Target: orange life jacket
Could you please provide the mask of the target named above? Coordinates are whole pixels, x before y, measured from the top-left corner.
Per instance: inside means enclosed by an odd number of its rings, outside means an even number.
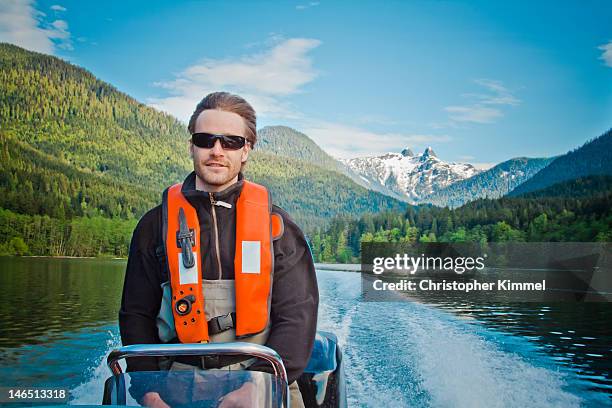
[[[236,315],[235,329],[237,338],[254,335],[265,330],[269,323],[273,267],[273,253],[272,240],[282,234],[282,220],[279,215],[271,213],[271,203],[267,189],[263,186],[245,180],[239,197],[236,203],[236,249],[234,258]],[[163,198],[163,232],[166,261],[172,293],[172,310],[175,328],[180,342],[186,343],[209,342],[208,326],[205,315],[205,301],[202,288],[202,279],[203,273],[201,260],[200,225],[196,210],[183,195],[181,191],[182,184],[176,184],[165,190]]]

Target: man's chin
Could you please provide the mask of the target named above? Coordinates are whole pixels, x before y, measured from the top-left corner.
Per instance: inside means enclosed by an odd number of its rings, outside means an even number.
[[[221,186],[227,183],[231,180],[231,178],[223,177],[204,177],[203,180],[206,184],[214,186]]]
[[[222,186],[230,182],[236,176],[232,176],[228,171],[225,171],[221,174],[211,174],[211,172],[204,172],[200,177],[203,182],[211,186]]]

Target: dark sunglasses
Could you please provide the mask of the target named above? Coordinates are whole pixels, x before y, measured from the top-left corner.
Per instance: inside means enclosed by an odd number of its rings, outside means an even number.
[[[227,135],[214,134],[206,133],[193,133],[192,136],[192,143],[198,147],[203,148],[213,148],[216,142],[216,140],[220,140],[223,149],[232,150],[237,150],[245,146],[246,142],[246,138],[241,136]]]

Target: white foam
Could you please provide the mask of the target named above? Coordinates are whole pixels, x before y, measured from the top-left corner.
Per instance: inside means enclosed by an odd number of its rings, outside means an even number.
[[[517,355],[502,351],[493,343],[476,334],[471,327],[441,317],[442,313],[437,311],[423,311],[421,315],[412,316],[405,321],[405,330],[413,338],[416,348],[410,352],[416,360],[424,385],[432,397],[432,405],[440,407],[554,407],[561,406],[566,407],[581,406],[579,398],[563,390],[564,382],[563,374],[543,367],[534,366]]]
[[[346,272],[330,272],[337,275],[323,286],[328,293],[323,294],[325,302],[320,304],[319,311],[319,329],[332,332],[337,336],[339,345],[343,352],[345,371],[347,382],[347,401],[349,406],[384,406],[388,408],[397,407],[404,407],[408,404],[404,396],[390,385],[379,381],[372,369],[372,362],[361,351],[362,345],[354,345],[352,330],[357,327],[352,324],[363,310],[374,305],[359,302],[359,280],[346,279]]]
[[[121,343],[119,335],[109,330],[104,353],[95,360],[98,363],[89,368],[87,374],[83,377],[87,379],[70,392],[71,398],[70,405],[100,405],[102,401],[105,380],[111,375],[108,367],[106,363],[106,357],[112,350],[120,347]],[[125,363],[121,361],[122,369],[125,370]]]

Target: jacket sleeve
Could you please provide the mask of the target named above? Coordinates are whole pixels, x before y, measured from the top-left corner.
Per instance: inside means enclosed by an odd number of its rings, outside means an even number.
[[[161,266],[155,254],[155,249],[159,238],[157,219],[160,215],[159,206],[144,215],[133,233],[125,276],[119,319],[120,332],[123,345],[160,343],[156,325],[156,318],[160,307],[162,294],[161,283]],[[128,371],[151,371],[159,369],[156,358],[138,358],[128,362]]]
[[[274,211],[282,216],[284,224],[284,233],[278,240],[274,241],[274,270],[271,309],[271,324],[270,333],[266,345],[276,351],[282,358],[287,372],[289,384],[300,376],[307,365],[311,354],[316,333],[319,295],[314,265],[310,250],[301,230],[290,218],[287,213],[275,206]],[[263,369],[265,364],[258,362],[250,369]]]

